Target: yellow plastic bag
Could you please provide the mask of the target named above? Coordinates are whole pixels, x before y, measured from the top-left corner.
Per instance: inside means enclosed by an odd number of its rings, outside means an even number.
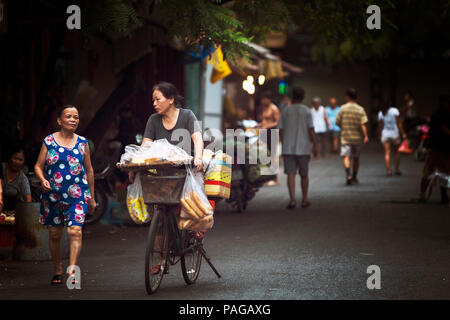
[[[135,223],[139,224],[148,223],[151,219],[151,213],[149,208],[144,201],[142,187],[140,179],[140,174],[138,173],[135,178],[134,183],[127,187],[127,207],[131,218]]]

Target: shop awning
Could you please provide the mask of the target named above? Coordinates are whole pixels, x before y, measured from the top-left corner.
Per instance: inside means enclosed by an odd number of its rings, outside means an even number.
[[[253,74],[264,75],[267,79],[274,78],[283,78],[292,73],[299,73],[303,72],[303,69],[299,67],[282,60],[279,56],[275,55],[268,49],[260,45],[251,42],[247,44],[256,52],[250,56],[254,63],[250,63],[244,59],[241,59],[232,65],[233,71],[241,74],[244,76],[248,74]]]

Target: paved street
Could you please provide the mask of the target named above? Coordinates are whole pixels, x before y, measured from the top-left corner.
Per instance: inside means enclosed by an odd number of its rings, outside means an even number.
[[[223,202],[217,205],[214,226],[205,239],[205,248],[223,277],[219,280],[204,261],[198,282],[190,287],[185,285],[179,265],[173,266],[165,277],[158,292],[151,297],[146,294],[144,283],[144,252],[148,227],[130,226],[122,229],[109,225],[97,225],[88,228],[84,236],[83,250],[80,264],[82,271],[82,290],[69,290],[62,286],[57,288],[48,286],[53,272],[51,262],[0,261],[0,299],[402,299],[450,299],[450,207],[438,204],[438,191],[430,204],[416,204],[409,201],[417,196],[423,162],[416,162],[409,155],[402,158],[402,177],[386,177],[380,145],[370,145],[363,150],[359,177],[360,185],[344,186],[344,170],[339,157],[334,155],[325,159],[313,160],[310,165],[310,199],[312,206],[306,209],[287,210],[288,196],[285,174],[280,174],[280,186],[262,188],[243,214],[230,213],[230,208]],[[367,269],[372,264],[381,268],[381,290],[367,290]],[[300,188],[297,180],[297,202],[300,203]]]

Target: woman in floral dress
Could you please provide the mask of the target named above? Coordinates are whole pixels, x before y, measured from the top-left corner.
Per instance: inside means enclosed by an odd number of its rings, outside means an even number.
[[[75,134],[79,121],[79,114],[77,108],[70,106],[65,106],[60,110],[57,120],[60,130],[48,136],[44,139],[38,159],[35,166],[35,173],[40,180],[42,189],[41,200],[40,223],[48,227],[49,233],[49,246],[54,264],[54,274],[51,284],[62,284],[63,272],[61,254],[61,241],[64,225],[68,227],[67,232],[70,239],[70,265],[67,272],[71,274],[75,272],[82,245],[82,228],[85,218],[85,213],[95,211],[94,190],[94,174],[91,163],[88,142],[84,137]]]

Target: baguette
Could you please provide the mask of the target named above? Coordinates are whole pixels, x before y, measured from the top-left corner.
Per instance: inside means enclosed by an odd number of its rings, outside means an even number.
[[[190,226],[189,229],[195,231],[208,229],[212,227],[214,220],[212,215],[209,215],[207,216],[198,222]]]
[[[179,229],[181,229],[181,230],[189,228],[194,222],[192,219],[180,219],[178,225]]]
[[[186,213],[187,213],[195,219],[197,220],[200,219],[200,218],[188,203],[185,199],[181,198],[180,201],[183,207],[186,211]]]
[[[188,219],[193,217],[192,216],[188,214],[184,208],[183,206],[180,211],[180,217],[184,219]]]
[[[210,204],[208,202],[207,204],[201,200],[197,193],[193,192],[191,193],[192,198],[196,204],[200,209],[202,211],[203,215],[204,216],[212,214],[213,209],[212,208]]]
[[[212,221],[213,221],[213,215],[208,215],[199,221],[201,222],[199,223],[208,223]]]
[[[194,200],[189,197],[186,197],[185,199],[186,201],[193,210],[197,215],[200,220],[204,215],[203,211],[198,207]]]

